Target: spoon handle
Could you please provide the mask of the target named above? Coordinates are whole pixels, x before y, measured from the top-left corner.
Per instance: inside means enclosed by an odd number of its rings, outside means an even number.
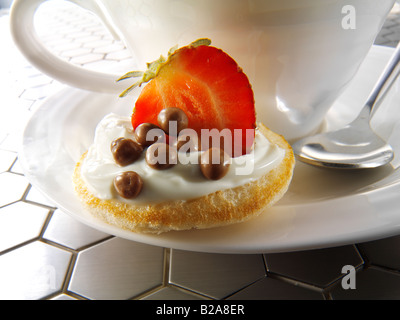
[[[365,107],[369,112],[371,118],[378,108],[379,105],[383,98],[399,74],[400,69],[396,68],[399,63],[400,59],[400,41],[395,50],[380,77],[374,87],[370,95],[367,100]],[[380,98],[378,101],[378,97]]]

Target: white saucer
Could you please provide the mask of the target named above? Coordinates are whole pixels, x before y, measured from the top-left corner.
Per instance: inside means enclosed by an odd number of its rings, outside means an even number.
[[[158,236],[137,234],[116,228],[94,218],[85,211],[73,192],[71,176],[76,161],[92,142],[95,126],[106,113],[113,112],[130,115],[135,97],[120,99],[114,95],[95,93],[68,88],[47,99],[33,116],[26,128],[20,158],[26,176],[32,184],[56,203],[58,207],[89,226],[120,237],[153,245],[186,250],[222,253],[268,253],[327,247],[371,240],[400,233],[400,174],[399,167],[400,138],[400,89],[398,81],[388,95],[386,100],[374,119],[374,128],[392,143],[396,153],[393,163],[389,166],[370,171],[344,172],[330,171],[297,163],[292,184],[288,192],[281,201],[258,218],[245,223],[222,228],[166,233]],[[373,47],[355,79],[327,116],[326,128],[333,128],[344,124],[357,114],[370,90],[393,50],[385,47]],[[348,105],[358,106],[350,111]]]

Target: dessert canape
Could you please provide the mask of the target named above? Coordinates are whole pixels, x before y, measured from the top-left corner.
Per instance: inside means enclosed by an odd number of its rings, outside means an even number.
[[[73,178],[76,193],[92,214],[113,225],[136,232],[160,233],[165,231],[210,228],[241,222],[258,215],[266,208],[277,202],[287,190],[291,180],[295,163],[292,149],[283,137],[273,132],[260,123],[256,123],[255,104],[252,88],[246,75],[232,58],[220,49],[211,46],[209,39],[201,39],[180,49],[171,49],[167,57],[148,64],[146,72],[129,72],[118,80],[123,80],[136,77],[140,79],[120,95],[125,96],[136,87],[145,84],[136,102],[131,116],[108,115],[97,125],[94,142],[76,165]]]

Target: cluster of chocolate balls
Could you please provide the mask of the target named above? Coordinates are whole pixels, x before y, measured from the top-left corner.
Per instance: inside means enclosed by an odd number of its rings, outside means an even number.
[[[115,140],[111,143],[111,151],[115,161],[119,166],[123,167],[133,163],[140,158],[143,152],[146,151],[145,158],[147,165],[156,170],[165,170],[170,168],[177,164],[179,150],[185,145],[189,146],[186,150],[200,151],[201,147],[201,143],[198,137],[190,137],[187,135],[179,135],[180,132],[188,127],[189,121],[187,116],[183,110],[173,107],[162,109],[158,116],[158,126],[151,123],[142,123],[135,129],[134,134],[135,140],[121,137]],[[227,174],[230,164],[230,156],[221,148],[212,147],[201,153],[199,160],[199,168],[204,177],[210,180],[219,180]],[[143,181],[139,174],[133,171],[126,171],[117,175],[114,180],[114,185],[115,189],[121,197],[128,199],[133,199],[139,195],[143,187]],[[171,139],[171,135],[175,135],[172,144],[167,142],[167,134]],[[171,132],[171,123],[174,123],[175,132]]]

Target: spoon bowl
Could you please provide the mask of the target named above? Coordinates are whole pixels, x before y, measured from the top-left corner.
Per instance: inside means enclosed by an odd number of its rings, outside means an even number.
[[[344,169],[354,169],[373,168],[382,166],[392,161],[394,154],[392,147],[372,131],[368,121],[363,117],[359,117],[354,121],[340,130],[319,134],[302,139],[293,145],[293,149],[298,159],[306,163],[318,166],[331,168]],[[369,110],[364,110],[365,114]]]
[[[355,169],[376,168],[390,163],[394,157],[394,152],[391,146],[374,132],[370,125],[371,118],[381,104],[384,97],[396,79],[399,73],[398,67],[400,60],[400,42],[390,60],[381,75],[360,113],[357,118],[343,128],[336,131],[321,133],[301,139],[296,142],[292,145],[294,153],[300,161],[313,165],[323,167],[341,169]]]

